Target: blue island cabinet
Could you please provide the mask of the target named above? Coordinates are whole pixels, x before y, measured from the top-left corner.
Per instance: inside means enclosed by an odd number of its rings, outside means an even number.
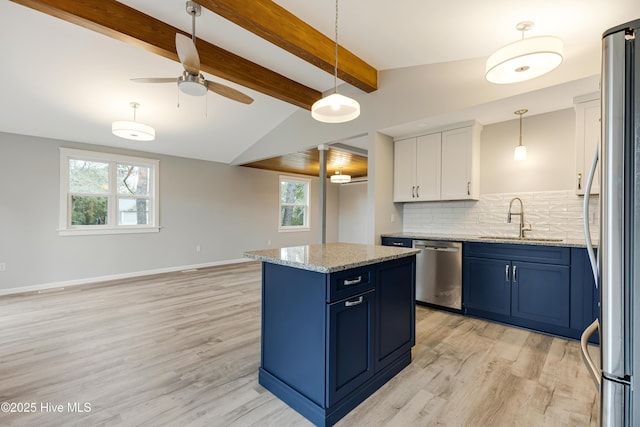
[[[262,313],[262,356],[259,377],[260,384],[315,424],[321,426],[333,425],[411,362],[411,348],[415,343],[415,255],[331,273],[323,273],[267,262],[262,265],[263,302]]]

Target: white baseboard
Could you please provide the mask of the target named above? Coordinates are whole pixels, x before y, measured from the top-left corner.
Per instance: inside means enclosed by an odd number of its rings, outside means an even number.
[[[125,279],[157,274],[188,270],[231,264],[254,261],[255,260],[245,258],[237,259],[190,265],[178,266],[149,270],[103,276],[58,282],[46,283],[35,285],[5,289],[0,289],[0,296],[13,294],[44,291],[53,291],[67,287],[97,283],[107,281]]]

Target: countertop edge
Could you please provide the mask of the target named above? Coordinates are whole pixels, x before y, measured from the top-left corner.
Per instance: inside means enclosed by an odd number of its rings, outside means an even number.
[[[382,233],[381,237],[399,238],[420,239],[436,241],[450,241],[471,242],[490,243],[511,244],[524,245],[547,246],[586,248],[586,241],[567,239],[560,241],[555,241],[535,240],[535,238],[527,239],[500,238],[496,236],[496,238],[482,238],[478,236],[462,235],[450,234],[452,235],[425,234],[420,233],[405,232],[401,233]],[[593,245],[598,247],[598,241],[593,240]]]
[[[394,254],[383,256],[378,256],[374,258],[368,258],[329,267],[320,265],[281,259],[257,254],[250,251],[243,254],[244,257],[253,259],[264,262],[281,265],[304,270],[327,274],[350,269],[394,260],[418,254],[420,251],[419,249],[405,248],[394,248],[400,251]]]

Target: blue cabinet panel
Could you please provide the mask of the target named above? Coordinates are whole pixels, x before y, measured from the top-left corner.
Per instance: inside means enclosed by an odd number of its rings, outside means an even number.
[[[415,257],[410,257],[381,264],[377,270],[376,283],[377,305],[376,328],[376,372],[394,361],[403,354],[409,351],[415,342]]]
[[[511,265],[509,260],[502,260],[468,257],[463,258],[463,285],[464,305],[466,309],[474,309],[504,315],[510,315],[511,296],[510,273]]]
[[[570,249],[566,247],[554,246],[545,246],[520,244],[487,243],[471,242],[467,242],[464,247],[464,256],[489,258],[498,259],[507,259],[511,261],[540,262],[538,263],[570,265]]]
[[[411,238],[389,237],[384,236],[386,237],[381,237],[381,244],[384,246],[394,246],[411,248],[413,239]]]
[[[372,377],[374,372],[373,341],[373,329],[375,298],[375,291],[371,291],[328,306],[328,337],[329,361],[327,397],[328,406],[332,405],[352,392],[367,380]]]
[[[262,350],[262,368],[319,405],[325,406],[325,371],[317,366],[324,366],[325,356],[325,278],[324,274],[263,262],[263,275]]]
[[[512,267],[512,290],[511,313],[513,317],[541,322],[563,327],[569,327],[570,275],[568,266],[521,262],[513,262]]]
[[[366,266],[338,272],[330,274],[328,282],[329,286],[327,293],[328,297],[327,302],[333,302],[339,300],[373,289],[374,285],[373,275],[374,273],[374,266]]]

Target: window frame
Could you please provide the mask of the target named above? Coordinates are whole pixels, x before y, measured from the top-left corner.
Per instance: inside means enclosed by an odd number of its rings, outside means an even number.
[[[285,175],[279,175],[278,186],[278,232],[288,232],[309,231],[311,230],[310,219],[310,209],[311,179],[297,176]],[[284,206],[302,206],[304,209],[304,224],[292,226],[282,226],[282,207],[283,207],[281,190],[282,191],[282,182],[292,182],[305,184],[306,188],[305,195],[305,200],[304,204],[284,204]]]
[[[60,147],[60,183],[59,206],[59,227],[57,231],[60,236],[88,235],[117,234],[144,233],[159,232],[159,179],[160,169],[159,160],[116,154]],[[75,194],[69,191],[69,159],[108,163],[109,173],[109,192],[101,195],[107,197],[107,211],[108,225],[76,226],[71,225],[71,196]],[[119,212],[118,203],[120,198],[142,198],[135,195],[128,195],[124,197],[118,193],[117,176],[117,163],[122,163],[135,166],[148,167],[151,175],[148,180],[150,187],[148,196],[142,197],[149,200],[148,224],[118,225]]]

